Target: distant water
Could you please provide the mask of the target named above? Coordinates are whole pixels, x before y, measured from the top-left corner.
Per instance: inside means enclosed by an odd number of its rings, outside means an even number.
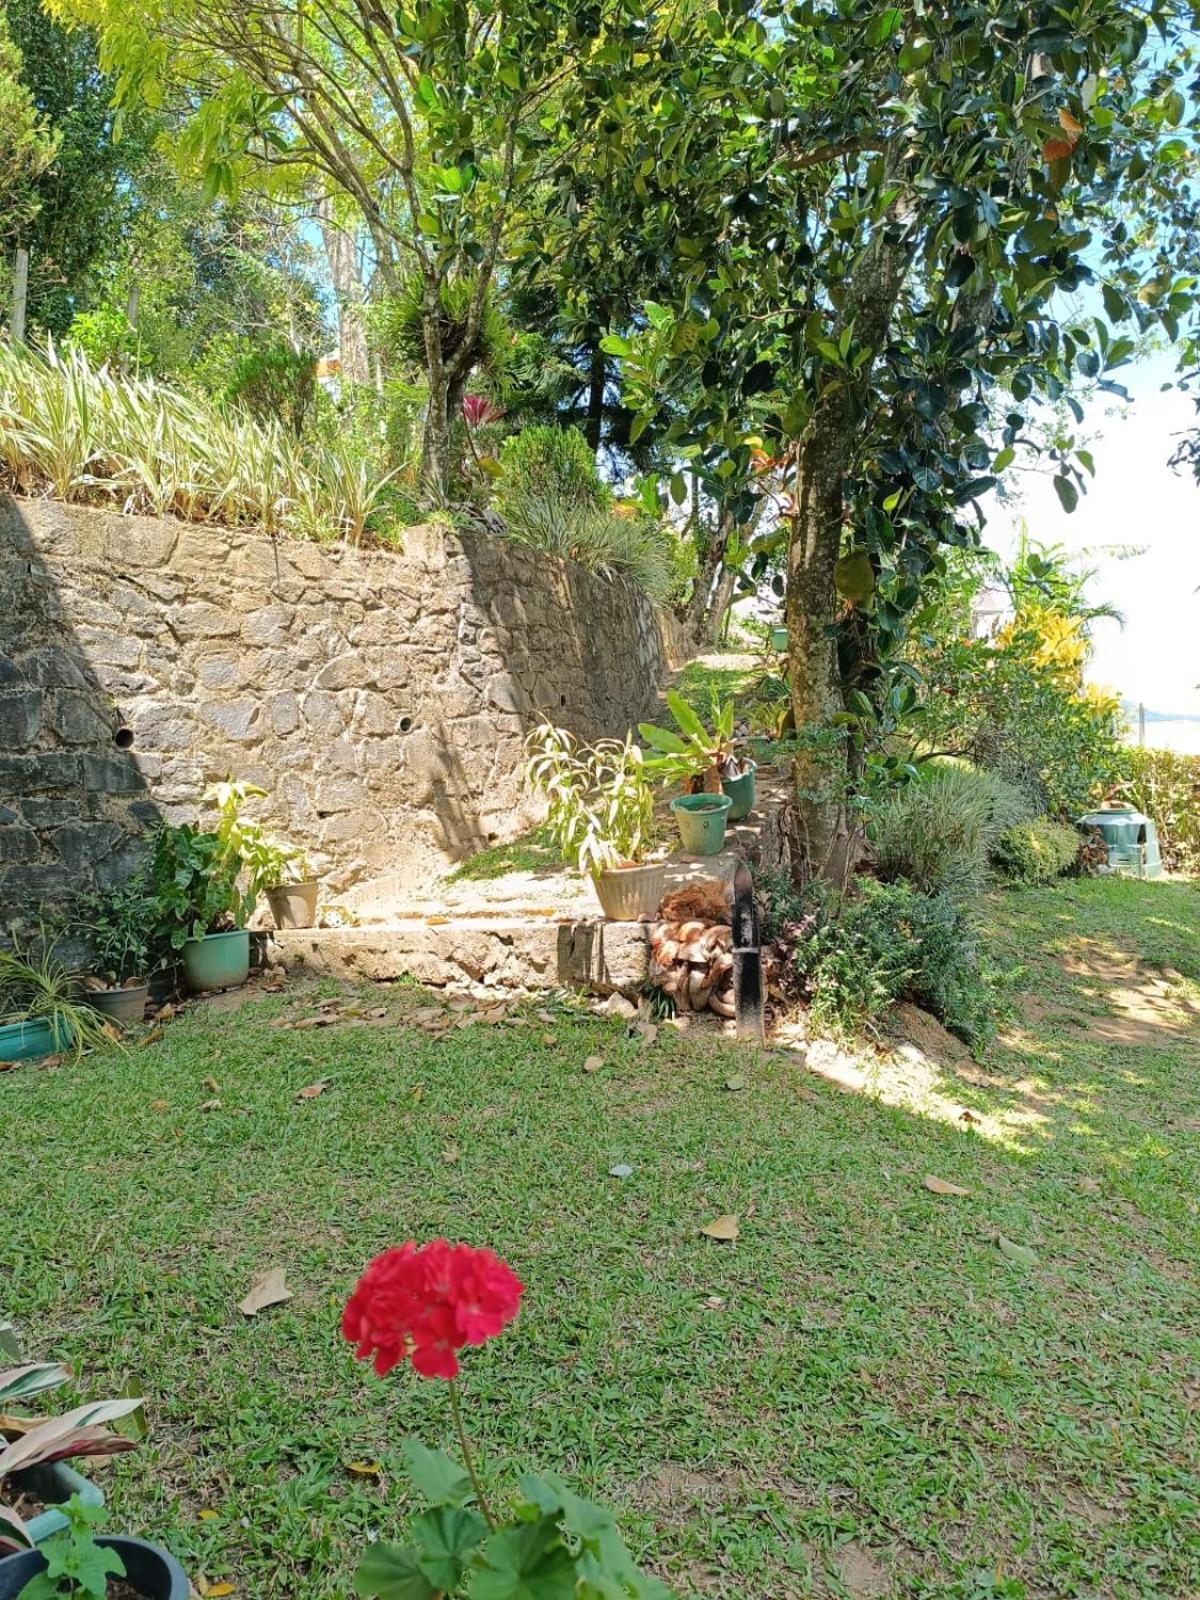
[[[1151,748],[1168,749],[1187,754],[1200,754],[1200,720],[1178,719],[1147,721],[1146,728],[1146,745]],[[1127,742],[1137,744],[1136,725]]]

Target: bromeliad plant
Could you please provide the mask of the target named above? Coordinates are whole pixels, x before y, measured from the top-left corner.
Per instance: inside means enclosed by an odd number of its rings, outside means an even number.
[[[365,1600],[441,1600],[468,1595],[477,1600],[671,1600],[669,1589],[635,1567],[609,1512],[580,1498],[557,1476],[522,1476],[515,1500],[502,1515],[485,1496],[469,1446],[458,1391],[459,1351],[497,1336],[516,1317],[524,1287],[508,1265],[490,1251],[437,1239],[419,1248],[413,1241],[386,1251],[369,1264],[344,1309],[343,1333],[383,1376],[407,1360],[421,1377],[446,1380],[463,1464],[410,1438],[404,1446],[409,1475],[430,1508],[412,1520],[407,1544],[375,1543],[363,1554],[355,1578],[355,1592]]]
[[[565,859],[593,877],[621,866],[640,863],[654,840],[653,794],[648,779],[648,765],[639,747],[629,737],[623,743],[609,739],[582,747],[568,731],[545,722],[533,731],[527,740],[529,783],[549,799],[546,828]]]
[[[85,1456],[102,1456],[133,1449],[144,1432],[141,1397],[91,1402],[58,1416],[44,1418],[8,1411],[9,1404],[24,1402],[70,1380],[72,1370],[59,1362],[47,1362],[22,1365],[0,1372],[0,1555],[32,1543],[18,1513],[4,1502],[3,1494],[13,1492],[13,1475],[37,1467]],[[101,1425],[123,1419],[127,1433],[114,1433]]]
[[[667,691],[667,703],[679,733],[648,723],[639,723],[639,735],[655,753],[646,762],[647,773],[666,784],[683,784],[688,793],[721,793],[723,779],[738,777],[743,769],[734,752],[734,706],[732,700],[714,700],[712,711],[713,725],[709,730],[695,709],[678,692]]]

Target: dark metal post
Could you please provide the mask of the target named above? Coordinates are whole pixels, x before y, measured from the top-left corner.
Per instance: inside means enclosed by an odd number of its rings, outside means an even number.
[[[738,861],[733,879],[732,942],[734,995],[738,1038],[754,1038],[761,1041],[764,1036],[764,1003],[759,922],[751,875],[744,861]]]

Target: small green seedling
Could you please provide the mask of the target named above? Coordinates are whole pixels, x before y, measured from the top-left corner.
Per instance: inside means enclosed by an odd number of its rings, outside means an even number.
[[[95,1600],[106,1600],[109,1576],[124,1577],[126,1569],[120,1556],[113,1550],[101,1547],[96,1543],[92,1529],[107,1519],[104,1507],[85,1504],[78,1496],[72,1496],[61,1509],[67,1520],[68,1527],[41,1547],[47,1563],[44,1571],[35,1575],[21,1591],[18,1600],[63,1600],[67,1597],[91,1596]]]

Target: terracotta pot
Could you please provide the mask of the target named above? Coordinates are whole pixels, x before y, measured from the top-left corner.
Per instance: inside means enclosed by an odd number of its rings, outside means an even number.
[[[616,921],[635,921],[656,916],[662,899],[665,885],[665,864],[644,866],[631,865],[604,870],[594,878],[596,891],[606,918]]]
[[[267,888],[266,893],[272,917],[277,929],[300,929],[313,927],[316,917],[318,891],[319,885],[315,879],[302,882],[282,884]]]

